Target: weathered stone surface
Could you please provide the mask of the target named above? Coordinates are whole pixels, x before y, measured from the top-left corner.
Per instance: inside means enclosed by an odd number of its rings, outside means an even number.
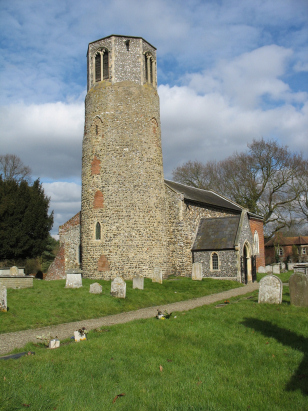
[[[66,283],[65,288],[78,288],[82,287],[82,277],[81,273],[69,273],[69,271],[66,275]]]
[[[282,281],[277,277],[273,275],[267,275],[260,280],[259,287],[259,294],[258,301],[259,303],[280,304],[282,301],[282,287],[283,289]]]
[[[6,312],[7,310],[7,290],[5,286],[0,285],[0,311],[2,311]]]
[[[97,294],[101,294],[102,292],[102,285],[101,285],[98,283],[94,283],[90,285],[90,293]]]
[[[133,278],[133,289],[135,289],[135,288],[143,290],[144,288],[144,277],[137,275],[134,277]]]
[[[156,282],[162,284],[162,269],[159,267],[154,267],[153,278],[152,277],[152,282]]]
[[[202,264],[197,262],[192,264],[192,280],[202,280]]]
[[[81,228],[82,250],[82,265],[85,277],[111,279],[121,273],[124,278],[132,279],[135,273],[141,273],[145,277],[151,278],[155,264],[162,267],[164,276],[168,271],[168,251],[166,246],[167,224],[163,171],[159,98],[157,91],[156,49],[143,39],[134,37],[110,36],[88,44],[88,91],[85,101],[85,125],[83,143],[82,174],[82,224]],[[108,51],[109,75],[100,77],[102,81],[95,81],[95,57],[99,49],[105,55]],[[98,221],[103,229],[101,239],[95,241],[95,228]],[[148,68],[147,64],[151,64],[151,79],[147,78]],[[104,256],[104,265],[101,264],[101,256]],[[103,72],[108,67],[102,67]]]
[[[290,277],[289,282],[290,300],[291,304],[297,306],[308,307],[308,276],[304,274],[300,273],[295,273]]]
[[[111,295],[117,298],[126,298],[126,284],[122,277],[116,277],[111,283]]]
[[[266,268],[264,266],[260,266],[258,269],[258,273],[266,273]]]
[[[19,271],[18,267],[14,266],[13,265],[10,269],[10,275],[15,276],[21,275],[19,273]]]
[[[276,274],[280,274],[280,265],[278,264],[271,264],[273,265],[268,265],[265,267],[265,271],[268,273]]]

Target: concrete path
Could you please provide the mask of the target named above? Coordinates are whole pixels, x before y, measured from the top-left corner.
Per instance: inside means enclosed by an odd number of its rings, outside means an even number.
[[[210,304],[233,297],[246,294],[256,290],[260,287],[258,283],[252,283],[242,287],[215,294],[210,295],[191,300],[184,301],[163,305],[145,308],[134,311],[126,312],[114,315],[107,316],[95,319],[90,319],[74,322],[61,324],[37,329],[32,329],[9,333],[0,334],[0,355],[6,354],[16,348],[21,348],[29,342],[41,342],[36,336],[56,336],[61,340],[69,338],[73,335],[74,331],[84,326],[88,331],[100,327],[123,323],[138,319],[154,318],[157,314],[157,310],[170,312],[185,311],[201,306]]]

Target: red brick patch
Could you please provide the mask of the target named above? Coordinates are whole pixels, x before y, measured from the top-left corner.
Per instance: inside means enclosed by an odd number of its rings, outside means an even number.
[[[95,193],[94,200],[94,205],[93,203],[94,208],[103,208],[104,204],[104,200],[103,193],[99,190]]]
[[[98,261],[98,271],[108,271],[110,270],[109,263],[107,259],[104,255],[101,255]]]
[[[91,164],[91,173],[92,175],[96,175],[100,173],[100,164],[101,162],[95,155]]]

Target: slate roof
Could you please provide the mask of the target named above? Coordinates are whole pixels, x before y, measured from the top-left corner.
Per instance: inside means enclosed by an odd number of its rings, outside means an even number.
[[[197,203],[201,203],[209,205],[215,208],[221,208],[235,211],[240,212],[242,211],[242,207],[232,201],[227,199],[212,191],[200,189],[192,187],[182,184],[167,180],[165,180],[165,184],[172,189],[179,193],[183,194],[185,199]]]
[[[280,246],[284,246],[301,245],[308,245],[308,236],[298,236],[296,237],[282,237],[278,239],[277,238],[273,238],[266,243],[265,245],[266,247],[273,246],[279,243]]]
[[[216,218],[201,218],[199,225],[198,230],[194,244],[191,251],[212,250],[219,250],[234,249],[236,236],[240,220],[240,215],[236,216]]]

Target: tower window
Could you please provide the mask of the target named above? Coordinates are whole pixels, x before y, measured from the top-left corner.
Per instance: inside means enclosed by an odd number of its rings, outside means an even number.
[[[130,41],[131,40],[126,40],[125,43],[127,51],[129,51]]]
[[[95,234],[95,238],[96,240],[100,240],[101,238],[101,226],[99,222],[97,222],[96,225]]]
[[[147,59],[147,55],[143,56],[145,57],[145,62],[144,60],[145,66],[145,78],[147,82],[148,80],[148,68]]]
[[[101,54],[99,53],[97,53],[95,57],[95,81],[97,82],[101,81]]]
[[[103,55],[103,78],[104,80],[109,79],[109,54],[107,50],[106,49]]]
[[[153,84],[153,61],[154,60],[150,59],[150,83]]]

